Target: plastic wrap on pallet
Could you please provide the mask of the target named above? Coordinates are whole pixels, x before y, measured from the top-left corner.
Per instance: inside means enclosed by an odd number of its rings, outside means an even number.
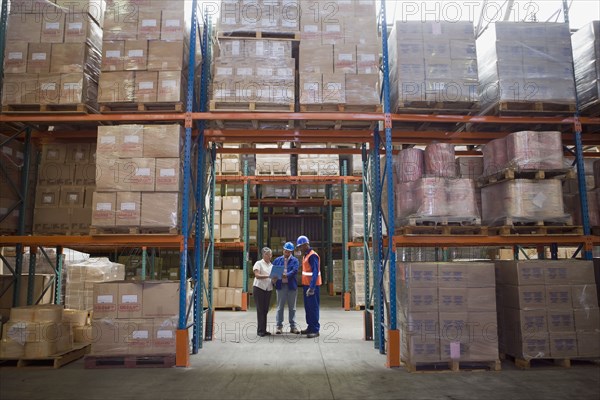
[[[170,193],[162,192],[150,193],[143,192],[141,199],[141,227],[156,228],[168,228],[175,229],[179,227],[179,193]]]
[[[483,223],[489,225],[520,223],[559,222],[569,222],[569,216],[564,210],[561,181],[557,180],[537,180],[517,179],[488,186],[482,188],[482,215]]]
[[[402,149],[396,157],[395,163],[396,167],[397,182],[410,182],[418,180],[424,175],[424,151],[417,148]]]
[[[500,102],[543,102],[565,104],[573,104],[575,100],[575,85],[572,66],[573,59],[569,29],[565,24],[551,23],[506,22],[494,22],[477,40],[477,56],[479,67],[479,92],[482,105],[491,105]]]
[[[482,176],[484,171],[484,163],[482,157],[456,157],[456,165],[458,176],[462,178],[468,178],[476,180]]]
[[[588,206],[588,212],[589,224],[591,227],[600,226],[600,188],[587,192]],[[579,194],[564,194],[565,212],[573,216],[573,221],[574,225],[583,225],[580,198]]]
[[[91,258],[82,262],[71,264],[65,266],[66,279],[65,292],[65,305],[67,308],[81,310],[92,310],[94,301],[93,296],[93,286],[95,282],[101,282],[125,280],[125,265],[111,262],[108,258]]]
[[[483,172],[483,176],[490,176],[506,168],[507,162],[507,157],[506,138],[499,138],[491,141],[484,146],[482,150],[484,167]]]
[[[291,175],[291,160],[289,154],[256,154],[256,173],[259,175]]]
[[[449,214],[457,214],[471,218],[478,219],[480,214],[480,210],[478,206],[476,185],[473,179],[459,178],[447,181],[447,197]]]
[[[506,143],[508,167],[520,170],[550,170],[563,168],[563,158],[562,137],[560,132],[550,131],[522,131],[512,133],[506,137]]]
[[[451,178],[456,177],[456,169],[454,145],[446,143],[430,143],[426,148],[424,154],[425,174],[431,176]]]
[[[396,109],[433,106],[434,103],[477,103],[477,63],[473,30],[472,24],[464,22],[440,22],[396,21],[389,38],[389,55],[391,72],[391,101]],[[418,104],[425,101],[426,105]]]
[[[571,36],[573,49],[573,55],[575,70],[575,75],[578,97],[581,109],[584,110],[589,107],[599,104],[600,88],[600,21],[593,21],[578,30]]]
[[[218,57],[238,57],[270,59],[288,59],[292,58],[292,42],[288,40],[266,39],[248,39],[220,37],[218,40]]]

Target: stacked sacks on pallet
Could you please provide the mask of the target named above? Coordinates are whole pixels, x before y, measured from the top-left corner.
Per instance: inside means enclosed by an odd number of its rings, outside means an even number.
[[[476,187],[474,179],[458,177],[453,146],[448,144],[434,143],[427,146],[424,152],[416,149],[409,149],[401,150],[394,163],[394,171],[396,190],[396,224],[399,226],[407,223],[418,224],[425,222],[445,224],[453,222],[470,225],[479,223],[480,216],[479,212]]]
[[[523,131],[512,133],[505,138],[492,141],[485,146],[483,151],[485,183],[491,183],[482,188],[482,218],[485,225],[511,225],[515,223],[537,223],[546,222],[571,224],[570,216],[565,213],[562,195],[561,181],[557,179],[519,179],[522,172],[548,178],[561,177],[569,172],[563,168],[563,159],[562,140],[560,132]],[[504,180],[505,177],[517,179]],[[495,183],[496,178],[501,182]]]

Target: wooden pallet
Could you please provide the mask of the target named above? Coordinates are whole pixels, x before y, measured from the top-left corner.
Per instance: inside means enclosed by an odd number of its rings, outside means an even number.
[[[484,361],[463,361],[451,360],[453,361],[439,362],[421,362],[413,363],[405,361],[404,363],[409,373],[451,373],[465,371],[477,372],[478,371],[501,371],[501,364],[500,360]]]
[[[111,113],[131,113],[154,112],[168,112],[177,113],[184,112],[184,107],[182,102],[158,102],[136,103],[128,103],[124,102],[122,103],[103,103],[99,105],[100,109],[100,113],[108,114]]]
[[[334,129],[338,130],[343,129],[362,129],[373,130],[378,123],[377,121],[358,121],[346,120],[324,121],[314,120],[306,121],[304,120],[299,122],[301,129]],[[335,104],[316,104],[312,105],[300,105],[300,112],[332,112],[365,113],[381,113],[382,109],[382,105],[357,105]]]
[[[478,179],[478,184],[480,187],[496,183],[499,183],[511,180],[520,179],[528,179],[539,180],[560,178],[561,179],[574,179],[576,175],[575,171],[571,168],[547,170],[524,170],[512,168],[508,168],[496,172]]]
[[[83,357],[90,352],[91,345],[88,344],[76,345],[72,350],[46,357],[32,358],[0,358],[0,367],[34,368],[52,368],[57,369]]]
[[[252,129],[256,130],[261,129],[267,129],[290,130],[295,128],[295,120],[262,120],[254,119],[252,120],[214,120],[210,122],[210,126],[216,129]],[[243,112],[247,110],[239,110]]]
[[[600,363],[600,359],[574,357],[570,358],[556,358],[550,357],[525,359],[507,354],[501,353],[500,358],[513,362],[516,367],[523,370],[542,367],[551,367],[553,366],[565,368],[570,368],[574,364],[585,364],[598,366]]]
[[[412,114],[429,113],[433,111],[438,114],[467,114],[479,111],[479,103],[471,101],[467,102],[435,101],[407,101],[405,102],[399,102],[396,104],[395,111],[398,114]]]
[[[481,225],[481,218],[465,217],[409,217],[402,220],[402,225],[407,226],[415,227],[422,226],[431,227],[446,226],[461,227],[465,226],[472,227],[477,227]]]
[[[523,235],[530,236],[542,236],[565,235],[572,235],[579,236],[583,235],[583,227],[579,226],[565,225],[543,225],[543,221],[540,221],[541,225],[508,225],[493,227],[488,227],[488,231],[489,235],[508,236],[519,236]]]
[[[42,225],[36,225],[33,230],[33,235],[48,235],[52,236],[55,235],[78,236],[86,236],[89,234],[89,230],[73,229],[64,229],[64,230],[53,228],[49,228]]]
[[[396,231],[398,235],[438,235],[442,236],[463,235],[475,235],[488,236],[488,226],[480,226],[474,225],[470,226],[460,225],[437,225],[433,226],[419,225],[414,226],[405,226],[400,228]]]
[[[179,234],[179,228],[175,227],[90,227],[89,235],[94,236],[104,235],[127,234],[131,235],[144,234],[164,234],[175,235]]]
[[[85,369],[127,368],[170,368],[175,366],[175,354],[168,354],[166,355],[117,355],[113,356],[89,355],[84,358],[84,365]]]
[[[298,176],[340,176],[339,169],[338,171],[334,171],[328,170],[315,172],[314,170],[308,171],[304,171],[298,170]]]
[[[270,170],[262,169],[260,170],[256,169],[255,171],[255,175],[258,176],[291,176],[291,172],[289,171],[279,171],[273,170],[272,167]]]
[[[228,111],[257,112],[294,112],[294,103],[274,103],[252,102],[230,102],[211,100],[209,106],[211,112]]]
[[[227,238],[228,239],[219,238],[215,238],[215,242],[218,243],[235,243],[242,242],[242,239],[240,238],[231,239]]]
[[[241,30],[239,31],[223,31],[218,33],[218,38],[233,38],[256,39],[269,39],[292,40],[300,40],[301,36],[300,32],[275,32],[256,30],[258,31],[250,30],[245,31]]]
[[[39,113],[48,114],[93,114],[99,112],[91,106],[83,103],[77,103],[75,104],[25,104],[3,105],[2,108],[2,113],[9,114]]]
[[[488,107],[485,111],[485,115],[492,115],[507,116],[511,115],[528,116],[533,116],[541,114],[557,116],[566,116],[574,114],[576,110],[576,104],[566,104],[549,102],[531,101],[501,101]]]

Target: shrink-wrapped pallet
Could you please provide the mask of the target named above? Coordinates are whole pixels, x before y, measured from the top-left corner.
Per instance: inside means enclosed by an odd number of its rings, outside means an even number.
[[[571,37],[573,48],[573,56],[575,71],[576,86],[581,109],[584,110],[588,108],[599,104],[600,88],[600,21],[593,21],[576,31]]]
[[[600,226],[600,188],[587,192],[588,211],[589,225],[593,227],[596,226]],[[573,221],[574,225],[583,225],[583,221],[581,209],[581,202],[579,194],[564,194],[565,211],[573,216]]]
[[[484,224],[491,225],[501,225],[517,223],[558,222],[569,222],[570,218],[564,211],[561,182],[555,179],[547,180],[538,180],[516,179],[487,186],[482,188],[482,219]]]
[[[418,180],[423,176],[424,170],[424,151],[417,148],[402,149],[396,157],[395,162],[396,167],[395,169],[398,182],[410,182]]]
[[[512,133],[506,137],[507,161],[509,168],[513,168],[517,170],[550,170],[563,168],[563,161],[562,138],[560,132],[548,131],[523,131]]]
[[[447,143],[434,143],[427,145],[424,154],[425,174],[429,176],[445,177],[450,178],[456,177],[456,170],[454,145]]]

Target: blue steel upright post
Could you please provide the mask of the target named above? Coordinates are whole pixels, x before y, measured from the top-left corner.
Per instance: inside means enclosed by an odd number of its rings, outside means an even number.
[[[394,185],[392,163],[392,128],[390,94],[390,79],[388,47],[387,24],[385,1],[381,1],[382,44],[383,86],[385,122],[384,123],[386,141],[385,142],[386,166],[387,173],[385,179],[387,179],[388,229],[389,276],[390,322],[389,320],[387,361],[386,365],[389,367],[400,367],[400,339],[397,327],[396,300],[396,258],[393,243],[393,237],[395,232],[394,197]]]
[[[372,150],[371,169],[371,179],[373,187],[372,198],[373,244],[373,257],[374,277],[375,281],[374,288],[375,292],[374,309],[375,323],[374,321],[375,333],[374,344],[381,354],[385,354],[385,333],[383,328],[384,320],[384,297],[382,291],[383,270],[382,267],[383,252],[382,231],[381,200],[380,159],[379,155],[380,141],[379,128],[376,126],[374,134],[374,145]]]
[[[370,263],[368,238],[370,237],[369,216],[369,211],[368,207],[369,201],[369,186],[367,181],[369,161],[367,153],[366,144],[363,144],[361,153],[362,167],[362,187],[364,211],[363,222],[365,240],[363,243],[363,255],[365,284],[364,293],[365,299],[364,322],[364,336],[365,340],[373,340],[373,317],[370,311],[371,300],[370,296],[373,283],[370,279]]]
[[[184,168],[182,199],[182,209],[180,217],[180,221],[182,229],[182,241],[180,251],[180,282],[179,313],[178,328],[176,336],[176,365],[179,367],[189,367],[190,363],[189,340],[187,321],[187,271],[190,230],[188,222],[190,213],[190,205],[189,201],[191,178],[191,156],[192,134],[192,122],[191,113],[193,112],[196,44],[197,9],[197,0],[192,0],[192,13],[188,67],[188,74],[186,104],[185,133],[184,148]]]
[[[577,167],[578,186],[579,190],[582,221],[585,236],[591,236],[591,231],[588,205],[587,188],[585,177],[585,173],[582,138],[582,127],[579,120],[580,114],[580,105],[577,90],[575,90],[576,111],[575,116],[575,123],[574,127],[575,133],[575,155]],[[569,15],[569,6],[567,0],[563,0],[563,10],[565,23],[568,28],[570,24]],[[593,260],[593,254],[592,249],[584,245],[583,258],[586,260]],[[576,81],[574,65],[574,59],[573,62],[573,80]]]
[[[342,181],[342,206],[343,214],[342,237],[342,247],[343,289],[343,306],[344,310],[349,311],[350,309],[350,303],[351,295],[349,287],[348,248],[348,233],[349,229],[348,216],[348,190],[346,181]],[[342,175],[346,177],[347,171],[347,163],[344,159],[342,166]],[[332,262],[331,267],[334,266]]]

